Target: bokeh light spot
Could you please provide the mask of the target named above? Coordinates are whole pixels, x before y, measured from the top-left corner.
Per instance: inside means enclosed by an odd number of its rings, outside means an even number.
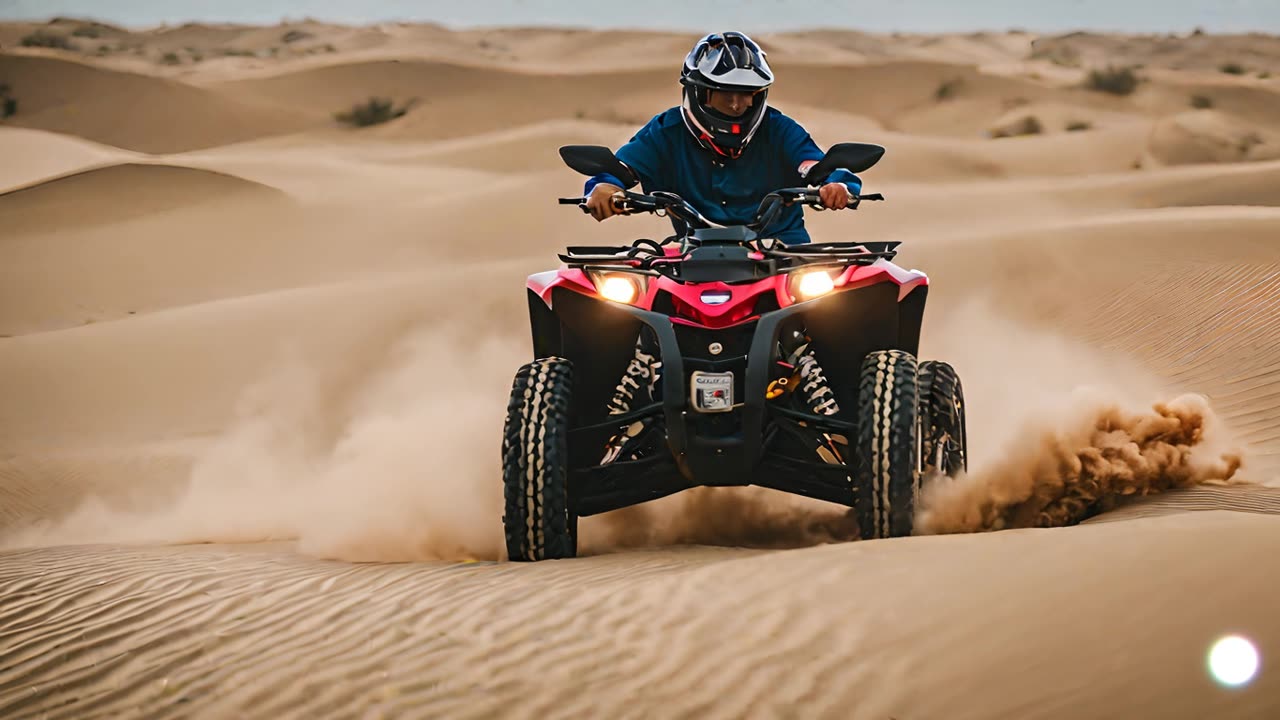
[[[1212,647],[1209,654],[1208,663],[1210,673],[1217,683],[1229,686],[1238,686],[1248,683],[1255,675],[1259,666],[1259,655],[1254,645],[1244,637],[1234,635],[1221,638]]]

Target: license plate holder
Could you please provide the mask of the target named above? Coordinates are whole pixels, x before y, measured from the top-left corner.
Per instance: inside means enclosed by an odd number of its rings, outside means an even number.
[[[691,374],[691,402],[695,411],[707,413],[732,411],[734,405],[733,391],[734,383],[734,376],[732,372],[715,373],[696,371]]]

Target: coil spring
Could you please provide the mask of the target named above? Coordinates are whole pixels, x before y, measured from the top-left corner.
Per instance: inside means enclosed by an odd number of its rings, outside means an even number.
[[[798,368],[802,383],[800,388],[804,401],[815,414],[830,416],[839,413],[839,407],[834,394],[829,385],[823,370],[810,350],[801,355],[796,363]]]

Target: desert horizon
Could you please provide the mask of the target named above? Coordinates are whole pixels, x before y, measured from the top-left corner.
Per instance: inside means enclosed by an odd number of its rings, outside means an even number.
[[[862,186],[886,198],[851,211],[804,212],[813,241],[901,241],[896,263],[930,277],[919,357],[950,361],[965,381],[969,471],[925,486],[913,537],[859,541],[846,507],[756,487],[697,489],[582,519],[578,558],[518,564],[506,558],[499,445],[513,373],[532,358],[525,278],[558,267],[563,248],[668,236],[668,220],[639,214],[599,223],[555,199],[581,194],[583,179],[556,154],[563,144],[623,145],[647,120],[679,103],[678,66],[700,32],[509,27],[460,28],[424,22],[135,23],[67,17],[0,21],[0,659],[0,717],[341,716],[1028,718],[1118,717],[1267,718],[1280,711],[1280,621],[1270,606],[1280,580],[1280,356],[1280,35],[1251,32],[889,32],[830,30],[755,32],[778,77],[767,102],[801,123],[821,148],[858,141],[886,148]],[[1251,678],[1224,681],[1210,652],[1221,639],[1239,636],[1262,658]]]
[[[615,4],[594,12],[551,0],[490,0],[484,3],[462,4],[439,1],[370,0],[357,6],[332,0],[288,0],[284,2],[228,0],[214,4],[141,0],[105,8],[93,0],[8,0],[0,6],[0,20],[44,22],[52,18],[95,18],[136,29],[185,24],[270,26],[281,23],[315,22],[345,25],[428,24],[457,31],[517,27],[597,31],[634,30],[702,33],[729,24],[748,33],[833,30],[884,33],[964,33],[1021,30],[1045,34],[1062,34],[1080,31],[1144,34],[1191,33],[1197,28],[1214,33],[1275,33],[1280,31],[1280,6],[1255,2],[1218,3],[1211,0],[1167,0],[1155,14],[1146,5],[1102,0],[1080,0],[1067,4],[1026,3],[1007,0],[972,0],[962,6],[940,0],[911,0],[893,5],[862,0],[834,0],[819,7],[799,0],[777,0],[767,3],[705,3],[693,5],[665,0],[639,4]]]

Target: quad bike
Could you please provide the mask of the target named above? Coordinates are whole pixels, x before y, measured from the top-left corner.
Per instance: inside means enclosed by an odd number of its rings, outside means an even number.
[[[670,217],[687,230],[659,242],[642,238],[628,246],[568,247],[559,269],[531,275],[527,283],[534,360],[518,369],[511,389],[502,444],[506,542],[510,559],[527,561],[575,557],[578,519],[703,486],[760,486],[851,506],[863,540],[910,535],[920,483],[936,475],[954,475],[966,467],[965,410],[960,378],[947,362],[916,360],[929,278],[892,263],[898,242],[852,242],[785,245],[768,237],[767,229],[783,207],[798,202],[821,209],[816,187],[779,188],[764,198],[750,224],[725,227],[711,222],[673,192],[616,193],[614,206],[623,213],[647,212]],[[639,183],[634,174],[604,146],[564,146],[559,153],[568,166],[584,175],[613,174],[630,188]],[[838,167],[864,172],[884,155],[879,145],[837,144],[803,178],[811,185]],[[882,195],[855,195],[849,209]],[[584,197],[559,199],[586,210]]]

